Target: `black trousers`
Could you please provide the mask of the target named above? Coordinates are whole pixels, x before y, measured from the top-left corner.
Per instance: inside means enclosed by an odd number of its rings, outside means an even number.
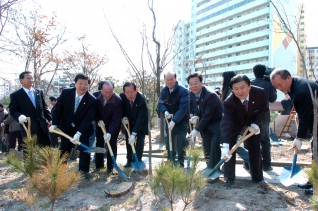
[[[139,132],[136,137],[136,142],[135,147],[136,153],[138,160],[139,162],[140,160],[141,162],[144,149],[144,144],[145,134]],[[126,138],[126,142],[127,158],[127,163],[136,162],[133,156],[133,152],[130,143],[129,145],[129,140],[126,132],[125,134]]]
[[[100,128],[98,126],[96,129],[96,147],[100,147],[103,148],[107,145],[103,137],[103,134]],[[110,145],[112,149],[115,159],[117,158],[117,142],[118,134],[116,135],[112,135],[110,141]],[[96,153],[95,164],[96,168],[104,168],[104,154],[100,153]],[[110,153],[110,151],[107,146],[107,169],[113,169],[113,162]]]
[[[18,150],[21,151],[22,149],[22,145],[24,142],[22,138],[22,135],[20,130],[18,131],[14,131],[10,132],[9,141],[9,149],[13,148],[14,150],[16,147],[16,139],[18,139]]]
[[[251,176],[253,181],[258,182],[262,181],[263,180],[262,161],[261,157],[260,140],[260,133],[259,135],[255,135],[251,137],[245,141],[249,149],[248,152],[249,152],[250,164],[250,170]],[[234,152],[230,160],[224,164],[224,177],[226,177],[230,179],[235,179],[235,172],[236,156],[236,152]],[[229,143],[229,148],[231,149],[236,143],[236,138],[235,141]]]
[[[220,140],[220,135],[218,134],[216,134],[208,130],[207,130],[202,134],[203,142],[204,154],[206,162],[207,162],[207,167],[212,168],[214,168],[220,160],[221,158]]]
[[[79,145],[77,149],[80,151],[79,160],[79,171],[86,172],[88,173],[89,172],[90,162],[90,153],[84,152],[86,149],[80,146]],[[75,145],[68,139],[62,136],[61,138],[61,142],[60,149],[62,154],[67,153],[69,155],[72,149]],[[89,144],[89,138],[91,134],[82,134],[79,141],[84,144],[88,146]],[[77,128],[71,127],[65,132],[65,133],[70,136],[73,137],[77,131]]]

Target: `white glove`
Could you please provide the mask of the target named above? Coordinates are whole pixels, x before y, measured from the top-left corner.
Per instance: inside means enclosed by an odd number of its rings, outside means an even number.
[[[229,153],[229,144],[225,143],[223,143],[222,153],[221,157],[225,159],[225,162],[227,162],[231,159],[232,155],[227,154]]]
[[[200,135],[199,131],[196,130],[196,129],[192,129],[194,130],[190,133],[191,138],[191,142],[193,142],[190,144],[194,144],[194,139],[195,137],[199,137]]]
[[[103,137],[105,141],[109,141],[111,138],[111,134],[110,133],[106,133]]]
[[[5,126],[5,124],[3,123],[1,123],[1,127]]]
[[[191,124],[195,124],[199,121],[199,117],[197,116],[193,116],[190,120]]]
[[[136,140],[136,136],[135,135],[131,135],[129,139],[129,144],[135,144]]]
[[[191,114],[189,115],[190,119],[195,115]]]
[[[49,128],[49,130],[54,130],[58,127],[55,125],[51,125]]]
[[[102,119],[101,121],[100,119],[99,123],[101,123],[101,126],[102,124],[105,128],[105,125]]]
[[[168,111],[165,111],[165,116],[168,120],[169,119],[172,117],[172,113],[171,115]]]
[[[129,121],[127,117],[123,117],[122,120],[126,126],[127,125],[129,124]]]
[[[79,141],[81,134],[80,132],[77,132],[74,136],[70,141],[74,144],[76,144],[75,141]]]
[[[175,123],[172,121],[170,121],[169,128],[172,132],[174,125],[175,127]]]
[[[257,124],[252,123],[250,126],[251,127],[253,127],[257,132],[254,134],[256,135],[260,134],[260,130]],[[251,130],[248,132],[253,132]]]
[[[20,115],[18,119],[21,124],[25,122],[27,122],[26,116],[22,114],[23,115]]]
[[[292,148],[297,147],[298,151],[302,150],[301,149],[302,143],[302,141],[298,140],[300,139],[295,138],[292,146],[294,147]]]

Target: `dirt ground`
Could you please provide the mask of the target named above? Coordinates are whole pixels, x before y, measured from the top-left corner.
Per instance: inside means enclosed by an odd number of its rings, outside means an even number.
[[[291,210],[310,210],[309,203],[310,196],[305,195],[303,190],[294,185],[289,187],[285,187],[281,184],[269,184],[265,187],[247,180],[236,180],[234,185],[230,190],[223,187],[225,180],[221,178],[212,184],[207,183],[203,189],[198,193],[194,201],[190,204],[186,210],[196,210],[200,211],[211,210],[251,210],[255,211],[268,210],[276,211]],[[135,210],[170,210],[170,204],[163,194],[157,200],[151,191],[149,183],[149,175],[141,175],[134,172],[133,169],[125,169],[120,166],[129,177],[129,181],[133,182],[133,188],[127,193],[118,197],[109,197],[103,192],[125,181],[117,174],[108,176],[105,169],[97,174],[92,174],[92,179],[81,181],[78,187],[67,192],[57,201],[54,210],[110,210],[114,211]],[[28,208],[21,199],[21,190],[27,183],[26,177],[21,173],[11,170],[9,166],[5,163],[6,153],[0,155],[0,211],[10,211],[27,210]],[[272,160],[279,161],[291,161],[294,152],[286,150],[292,145],[292,140],[287,140],[285,146],[272,146]],[[299,151],[298,162],[311,162],[311,156],[309,149],[310,142],[304,143],[304,150]],[[50,210],[50,203],[47,198],[41,197],[37,203],[37,210]],[[183,205],[182,199],[178,199],[174,206],[174,210],[183,210]],[[158,131],[153,131],[153,137],[158,138]],[[73,161],[70,166],[76,167],[77,163]],[[118,148],[123,148],[126,146],[119,143]],[[93,169],[94,164],[90,165]]]

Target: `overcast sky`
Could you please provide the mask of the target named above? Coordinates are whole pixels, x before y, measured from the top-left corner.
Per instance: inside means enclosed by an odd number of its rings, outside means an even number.
[[[70,37],[77,37],[86,34],[86,42],[90,44],[90,49],[99,53],[106,53],[109,61],[103,68],[103,76],[112,75],[117,78],[123,80],[127,74],[126,71],[129,66],[124,58],[111,34],[105,18],[106,15],[114,31],[131,57],[138,66],[139,64],[141,39],[138,31],[142,29],[142,23],[146,24],[148,33],[152,30],[153,23],[151,13],[147,7],[147,0],[93,0],[89,1],[85,0],[33,0],[38,2],[49,15],[52,11],[56,13],[58,22],[65,24]],[[157,16],[158,32],[157,37],[162,43],[169,38],[173,27],[181,20],[189,21],[191,8],[191,0],[154,0],[154,7]],[[318,28],[315,23],[317,14],[317,0],[303,0],[306,4],[306,22],[307,46],[318,46]],[[24,8],[34,8],[33,4],[31,0],[27,0],[23,2]],[[16,72],[20,74],[21,70],[16,66],[4,71],[9,73]],[[76,50],[80,46],[74,46],[75,43],[68,42],[68,50]],[[2,74],[4,69],[0,67]],[[12,77],[12,73],[7,76]]]

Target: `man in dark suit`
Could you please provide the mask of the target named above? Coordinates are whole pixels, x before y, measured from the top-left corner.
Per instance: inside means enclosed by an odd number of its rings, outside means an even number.
[[[190,134],[192,138],[196,137],[201,134],[203,141],[204,153],[207,164],[207,167],[212,168],[220,161],[221,154],[220,145],[220,124],[222,117],[223,109],[223,105],[217,93],[202,85],[202,76],[197,73],[193,73],[188,76],[187,80],[191,90],[190,95],[190,99],[193,106],[195,110],[194,116],[190,119],[191,123],[195,125],[198,121],[198,123]]]
[[[92,94],[97,98],[97,107],[95,115],[95,121],[98,123],[100,120],[105,125],[107,133],[105,136],[99,126],[96,127],[96,136],[97,140],[96,143],[96,147],[100,147],[104,148],[105,144],[105,140],[108,140],[110,144],[115,157],[116,159],[117,153],[117,140],[121,126],[122,113],[123,109],[122,100],[118,94],[114,93],[114,88],[113,84],[109,81],[104,81],[100,84],[101,90]],[[100,168],[104,168],[104,154],[98,153],[95,158],[96,172],[100,171]],[[107,173],[112,173],[113,167],[113,163],[108,149],[107,156]]]
[[[53,147],[57,147],[58,145],[58,136],[59,138],[58,134],[52,133],[50,134],[51,140],[51,146]],[[57,99],[53,96],[51,96],[49,97],[50,103],[52,106],[51,113],[52,117],[55,109],[55,105],[57,101]]]
[[[258,182],[263,181],[263,176],[261,155],[260,148],[260,132],[262,125],[262,121],[268,109],[266,105],[266,95],[264,89],[255,86],[251,86],[249,78],[244,75],[238,75],[231,78],[230,85],[232,92],[227,99],[223,102],[224,110],[224,115],[221,121],[220,131],[221,135],[220,142],[223,143],[222,153],[222,157],[227,160],[224,165],[224,176],[228,178],[224,187],[230,187],[234,184],[235,174],[236,153],[233,153],[233,156],[228,154],[230,148],[231,148],[236,144],[238,136],[243,134],[247,127],[252,127],[258,131],[255,135],[246,140],[249,148],[250,168],[251,177],[253,181]]]
[[[298,115],[299,122],[298,127],[297,135],[293,143],[293,147],[297,147],[298,150],[300,150],[302,145],[302,141],[307,138],[307,131],[309,130],[312,135],[314,125],[313,124],[313,120],[314,116],[312,100],[310,91],[307,82],[308,82],[310,86],[313,93],[313,95],[318,88],[317,84],[302,77],[292,76],[291,75],[288,70],[284,69],[275,69],[270,76],[271,81],[274,87],[284,93],[288,93],[293,103],[295,109]],[[299,186],[303,188],[309,188],[313,186],[310,184],[306,184],[304,185]],[[304,191],[307,194],[313,194],[313,190],[312,189]],[[317,127],[317,125],[314,126]]]
[[[135,148],[137,157],[138,157],[138,161],[141,161],[144,148],[144,143],[145,135],[148,135],[148,112],[146,102],[143,96],[138,92],[135,84],[131,82],[126,82],[123,86],[123,93],[119,94],[123,102],[123,120],[126,125],[129,121],[130,127],[130,132],[131,134],[128,140],[128,135],[125,130],[126,140],[127,158],[127,162],[124,167],[131,167],[131,162],[136,162],[133,157],[132,149],[130,144],[135,144]]]
[[[23,124],[27,121],[25,117],[30,117],[31,121],[31,135],[37,135],[37,141],[39,145],[44,146],[51,146],[51,141],[48,129],[48,122],[51,121],[51,114],[46,103],[45,102],[42,91],[36,88],[32,88],[34,81],[33,77],[31,72],[25,71],[18,76],[23,87],[10,95],[11,100],[9,106],[10,112],[13,118]],[[22,137],[26,137],[26,133],[21,124]]]
[[[269,80],[264,79],[264,76],[266,69],[265,65],[261,64],[256,64],[253,68],[253,72],[255,76],[255,79],[251,80],[252,85],[260,87],[264,89],[266,94],[266,106],[269,108],[269,102],[272,103],[276,101],[277,97],[277,92],[274,86],[273,86]],[[272,166],[271,165],[271,145],[269,137],[270,112],[269,110],[268,111],[265,115],[265,117],[262,122],[261,139],[261,148],[263,169],[264,171],[268,171],[273,170]],[[245,164],[247,169],[248,168],[249,168],[248,164]]]
[[[281,115],[289,115],[292,108],[293,108],[293,104],[288,93],[285,93],[285,100],[284,98],[281,102],[281,104],[284,110],[281,113]]]
[[[86,145],[89,145],[89,138],[93,133],[93,127],[92,123],[94,119],[96,106],[96,99],[93,95],[88,92],[90,81],[88,77],[82,74],[77,74],[75,77],[75,88],[68,88],[63,90],[55,106],[55,110],[54,110],[51,129],[55,130],[58,124],[60,129],[64,132],[70,136],[73,136],[73,139],[69,140],[65,137],[61,137],[61,142],[60,149],[62,154],[66,153],[70,153],[72,148],[74,147],[75,141],[79,141]],[[90,158],[90,154],[82,151],[86,149],[79,147],[80,151],[79,160],[79,171],[83,174],[86,179],[90,178],[89,172]]]

